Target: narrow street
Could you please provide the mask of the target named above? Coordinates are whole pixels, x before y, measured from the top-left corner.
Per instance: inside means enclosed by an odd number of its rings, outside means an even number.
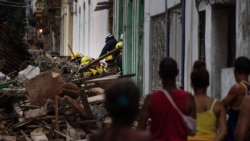
[[[61,140],[72,141],[129,140],[193,141],[202,140],[211,141],[215,140],[224,141],[243,141],[248,139],[250,113],[248,108],[250,89],[249,75],[250,71],[250,32],[249,23],[250,17],[249,0],[0,0],[0,139],[8,141],[44,141]]]

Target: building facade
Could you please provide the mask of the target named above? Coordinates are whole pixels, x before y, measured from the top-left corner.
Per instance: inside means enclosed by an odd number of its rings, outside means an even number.
[[[217,98],[221,98],[223,94],[221,94],[224,87],[224,82],[222,70],[233,66],[233,61],[236,57],[235,53],[236,47],[236,30],[235,26],[236,22],[236,2],[232,0],[225,1],[203,0],[187,1],[189,0],[154,0],[156,1],[145,0],[144,29],[144,63],[149,65],[144,65],[144,92],[148,92],[161,87],[161,84],[158,75],[158,69],[159,61],[165,56],[169,56],[173,58],[177,61],[179,69],[179,75],[177,81],[177,85],[189,91],[192,91],[190,77],[194,61],[198,60],[204,60],[210,73],[210,78],[211,84],[208,90],[208,94]]]
[[[29,18],[29,25],[36,28],[37,32],[36,39],[34,39],[34,41],[37,46],[45,51],[55,51],[60,52],[60,38],[61,18],[61,0],[31,0],[30,4],[32,13],[31,11]]]
[[[145,4],[144,0],[124,0],[120,1],[116,0],[115,2],[114,0],[114,22],[113,26],[114,30],[114,35],[115,35],[117,39],[119,39],[121,34],[125,35],[124,36],[123,43],[124,41],[123,50],[123,74],[135,74],[137,75],[133,78],[140,88],[143,89],[144,81],[145,83],[143,76],[144,67],[143,56],[144,46],[143,48],[144,32],[143,30],[144,26],[144,4]]]
[[[113,32],[109,30],[109,10],[105,9],[99,11],[95,11],[95,8],[100,1],[98,0],[75,0],[73,3],[73,24],[72,22],[73,27],[72,32],[73,30],[73,41],[71,46],[72,46],[74,52],[77,51],[81,52],[84,56],[85,55],[95,58],[98,58],[100,53],[102,49],[105,44],[105,38],[108,33],[112,33]]]

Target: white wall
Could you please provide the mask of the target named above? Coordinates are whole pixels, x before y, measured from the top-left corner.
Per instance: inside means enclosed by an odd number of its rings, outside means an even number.
[[[184,73],[185,78],[184,81],[184,85],[185,89],[191,92],[192,92],[190,77],[190,76],[192,69],[193,64],[198,58],[198,28],[199,24],[198,19],[198,12],[195,6],[195,1],[189,1],[187,0],[186,3],[186,10],[185,14],[186,18],[185,30],[186,28],[185,37],[185,66],[184,70],[185,74]]]
[[[173,7],[179,4],[180,4],[181,0],[167,0],[167,3],[168,9]],[[192,1],[186,0],[186,3],[188,3]]]
[[[31,0],[31,7],[33,14],[35,12],[36,8],[36,4],[37,0]]]
[[[74,13],[73,18],[73,51],[79,51],[84,55],[86,55],[94,58],[98,58],[101,51],[101,50],[105,44],[105,36],[107,35],[108,31],[108,10],[94,11],[94,10],[98,1],[100,0],[78,0],[77,4],[76,5],[76,13]],[[81,9],[80,12],[79,14],[79,9]],[[84,6],[84,2],[85,4],[85,9]]]
[[[69,33],[68,31],[69,27],[68,23],[69,21],[70,11],[68,6],[70,5],[64,3],[67,3],[64,1],[62,1],[63,5],[62,3],[61,12],[61,27],[60,42],[60,54],[63,55],[69,55],[68,52],[68,46],[69,42],[68,37],[69,39]]]
[[[143,57],[144,57],[143,61],[144,60],[143,64],[144,68],[143,67],[144,73],[144,87],[143,94],[145,94],[149,93],[151,88],[150,89],[151,84],[150,81],[151,83],[150,77],[151,79],[150,68],[150,62],[151,64],[150,57],[150,25],[151,20],[150,9],[150,0],[146,0],[145,2],[144,13],[145,11],[144,18],[144,50]]]
[[[225,98],[227,95],[230,89],[236,82],[234,76],[234,72],[233,68],[224,68],[223,70],[222,68],[221,75],[221,89],[222,87],[221,92],[221,99]]]
[[[165,12],[165,0],[152,0],[154,1],[150,0],[148,0],[145,2],[149,4],[149,8],[148,10],[150,11],[146,11],[150,13],[150,16],[152,16],[160,14]]]

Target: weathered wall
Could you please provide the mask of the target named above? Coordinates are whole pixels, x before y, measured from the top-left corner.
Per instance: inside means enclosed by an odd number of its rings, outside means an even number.
[[[145,19],[144,17],[144,60],[143,64],[144,74],[144,94],[146,94],[151,91],[151,87],[152,79],[151,81],[152,76],[151,72],[152,70],[151,49],[151,44],[152,40],[151,33],[151,18],[154,16],[165,13],[165,4],[166,0],[153,0],[155,1],[149,0],[145,0],[144,15]]]
[[[237,10],[236,14],[237,19],[236,24],[236,40],[237,44],[236,51],[236,57],[241,56],[246,56],[250,57],[250,25],[249,27],[250,21],[250,8],[249,10],[250,5],[250,1],[248,0],[237,0],[236,3],[237,3],[237,7],[236,10]]]
[[[221,77],[221,81],[222,79],[221,84],[221,89],[222,87],[221,92],[221,99],[225,98],[225,97],[228,93],[228,92],[235,82],[234,74],[233,72],[233,68],[224,68],[223,70],[222,68]]]
[[[211,43],[209,48],[210,52],[210,59],[211,61],[209,65],[210,70],[211,86],[211,94],[213,97],[220,98],[221,86],[221,80],[218,78],[221,78],[221,69],[227,66],[227,57],[228,37],[228,14],[226,10],[220,9],[212,9],[212,17],[211,22],[212,27],[211,34]]]
[[[250,57],[250,25],[249,27],[250,21],[250,8],[249,10],[250,5],[250,1],[248,0],[237,0],[236,3],[236,58],[240,56],[245,56]],[[226,68],[222,70],[221,75],[221,98],[224,98],[227,94],[230,88],[235,82],[234,74],[233,72],[233,68]]]

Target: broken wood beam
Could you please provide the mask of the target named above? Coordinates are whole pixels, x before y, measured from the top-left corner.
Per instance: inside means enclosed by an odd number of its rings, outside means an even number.
[[[59,130],[59,109],[58,111],[59,107],[59,96],[56,95],[55,98],[55,128],[58,132]],[[57,132],[55,135],[56,138],[59,138],[59,134]]]
[[[23,130],[20,130],[20,131],[22,135],[25,139],[27,141],[32,141]]]
[[[105,100],[105,95],[96,95],[98,96],[93,96],[88,98],[89,105],[90,104],[103,103]]]
[[[59,134],[60,135],[69,139],[70,140],[74,141],[74,139],[57,130],[53,129],[51,130],[54,131],[54,132]],[[50,130],[51,128],[47,123],[43,122],[42,123],[41,125],[40,123],[41,126]]]
[[[79,95],[79,91],[72,90],[68,89],[64,89],[63,87],[62,91],[63,92],[59,95],[64,96],[66,95],[74,99],[78,98],[80,94]]]
[[[81,90],[81,95],[80,95],[82,102],[83,105],[86,113],[87,113],[87,119],[93,119],[94,117],[91,109],[89,105],[89,103],[87,99],[87,97],[85,93],[85,90]]]
[[[86,113],[84,108],[80,106],[78,102],[77,101],[73,99],[68,96],[64,96],[64,100],[76,111],[83,117],[88,117],[87,113]]]

